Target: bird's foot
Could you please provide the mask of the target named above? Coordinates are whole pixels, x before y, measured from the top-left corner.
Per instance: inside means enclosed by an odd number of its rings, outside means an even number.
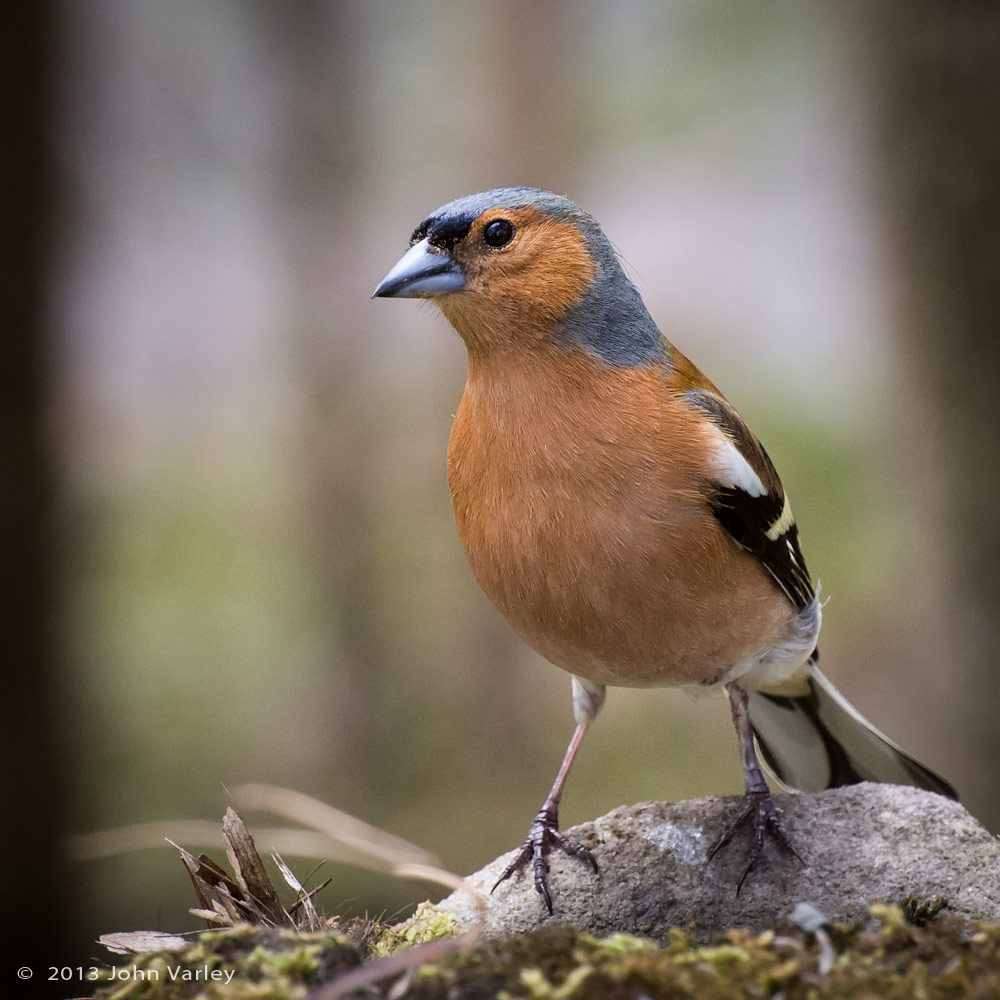
[[[585,847],[565,837],[559,832],[557,807],[547,805],[543,807],[535,817],[523,846],[495,883],[491,892],[515,873],[526,867],[529,861],[532,865],[535,889],[543,898],[549,914],[553,915],[553,906],[548,884],[549,867],[547,857],[552,850],[558,850],[587,864],[597,873],[598,865],[591,852]]]
[[[748,875],[755,869],[763,853],[765,835],[770,835],[782,850],[794,856],[801,863],[805,863],[781,828],[770,791],[766,790],[760,791],[750,791],[746,793],[747,803],[739,817],[727,828],[709,854],[709,861],[725,846],[730,843],[737,831],[749,822],[752,826],[754,836],[750,848],[747,863],[737,884],[736,895],[738,896]]]

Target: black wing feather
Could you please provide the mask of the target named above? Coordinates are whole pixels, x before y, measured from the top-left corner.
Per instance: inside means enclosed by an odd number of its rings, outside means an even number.
[[[793,524],[773,541],[766,533],[780,516],[783,508],[783,499],[776,503],[771,495],[755,497],[736,487],[721,487],[709,500],[710,507],[718,520],[735,541],[759,559],[792,603],[800,610],[809,605],[816,595],[799,544],[797,526]]]
[[[753,496],[739,487],[719,485],[709,499],[709,504],[716,518],[737,543],[757,557],[790,601],[801,611],[815,599],[815,592],[799,544],[797,526],[793,523],[774,539],[767,534],[781,517],[785,503],[785,494],[776,471],[765,450],[736,412],[723,398],[707,391],[693,390],[684,394],[687,400],[697,406],[731,439],[759,475],[766,491],[763,495]]]

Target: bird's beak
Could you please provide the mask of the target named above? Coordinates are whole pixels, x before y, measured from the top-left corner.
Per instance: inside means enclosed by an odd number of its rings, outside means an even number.
[[[459,290],[465,287],[465,276],[459,264],[448,255],[431,247],[429,241],[425,238],[410,248],[377,286],[371,297],[430,297]]]

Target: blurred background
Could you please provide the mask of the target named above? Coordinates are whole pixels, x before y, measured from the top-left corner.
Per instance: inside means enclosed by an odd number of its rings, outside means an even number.
[[[27,912],[50,921],[55,897],[69,947],[86,957],[101,931],[194,927],[192,890],[170,847],[66,866],[58,862],[64,837],[144,821],[221,817],[231,785],[262,780],[306,792],[433,850],[450,869],[467,873],[520,842],[551,781],[572,727],[568,678],[523,647],[474,585],[455,534],[445,476],[445,446],[466,369],[462,343],[433,308],[368,298],[425,214],[458,195],[503,184],[531,184],[569,195],[603,223],[662,329],[719,384],[761,436],[792,495],[808,562],[826,597],[823,667],[867,717],[956,784],[974,815],[1000,829],[1000,799],[990,764],[997,756],[997,338],[1000,250],[1000,14],[997,7],[935,3],[537,2],[183,2],[63,0],[22,11],[9,45],[6,111],[13,124],[7,259],[9,330],[3,350],[8,672],[3,778]],[[740,764],[724,699],[666,691],[613,691],[580,756],[563,805],[564,827],[630,801],[741,792]],[[327,910],[395,914],[437,890],[328,864]]]

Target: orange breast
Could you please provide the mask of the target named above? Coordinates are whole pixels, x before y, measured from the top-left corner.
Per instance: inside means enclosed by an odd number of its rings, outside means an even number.
[[[471,356],[468,382],[453,425],[448,460],[453,507],[462,543],[476,579],[512,626],[531,646],[556,665],[595,682],[628,686],[714,683],[736,664],[780,642],[788,632],[793,610],[754,558],[739,550],[710,513],[700,457],[708,446],[697,412],[669,394],[661,368],[622,369],[601,365],[582,351],[568,353],[541,341],[534,349]]]

